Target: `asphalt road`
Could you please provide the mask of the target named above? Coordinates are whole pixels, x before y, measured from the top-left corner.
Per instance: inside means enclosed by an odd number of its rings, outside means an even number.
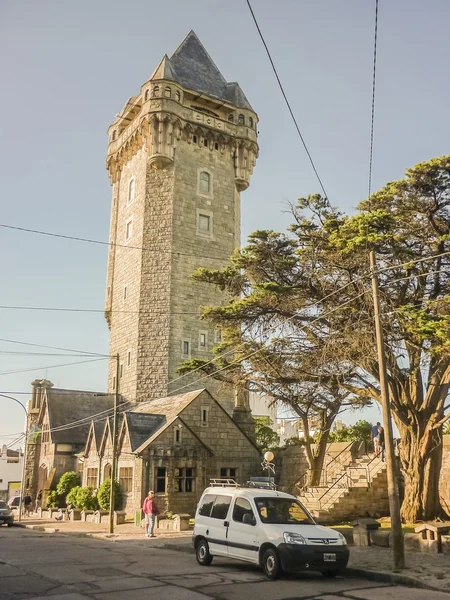
[[[143,600],[205,600],[213,598],[219,600],[338,600],[450,600],[450,594],[392,586],[360,579],[339,578],[330,581],[317,574],[285,577],[275,582],[266,580],[257,566],[216,558],[210,567],[200,567],[191,554],[152,547],[152,540],[144,538],[140,541],[112,541],[36,532],[19,528],[0,527],[0,600],[10,600],[50,598],[54,600]]]

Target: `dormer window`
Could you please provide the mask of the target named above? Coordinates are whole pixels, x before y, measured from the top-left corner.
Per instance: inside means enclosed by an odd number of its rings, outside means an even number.
[[[170,87],[168,85],[165,89],[164,93],[165,97],[170,98],[171,98],[172,92]]]
[[[239,117],[238,121],[239,125],[245,125],[245,118],[243,114],[240,114]]]
[[[145,92],[145,96],[144,97],[145,101],[147,101],[149,97],[149,90],[148,88]]]
[[[199,191],[202,193],[209,194],[210,192],[211,177],[209,173],[205,171],[201,171],[199,178]]]

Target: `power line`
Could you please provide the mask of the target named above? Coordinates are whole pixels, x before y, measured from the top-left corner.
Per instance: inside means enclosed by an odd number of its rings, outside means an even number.
[[[256,27],[269,59],[276,78],[284,99],[294,123],[299,136],[308,157],[325,198],[329,199],[323,184],[306,143],[296,119],[282,84],[273,60],[266,42],[262,33],[251,5],[250,0],[246,0],[247,4]]]
[[[98,355],[80,354],[61,353],[39,352],[26,352],[14,351],[0,350],[0,355],[9,356],[47,356],[70,357],[96,356]],[[104,358],[110,358],[105,356]]]
[[[369,170],[368,189],[368,195],[369,201],[371,194],[372,172],[373,151],[374,129],[375,103],[376,79],[377,46],[378,28],[378,6],[379,0],[375,0],[375,16],[374,39],[373,68],[372,95],[372,105],[371,122],[370,145]]]
[[[11,374],[22,373],[47,369],[77,365],[95,362],[105,360],[110,357],[102,357],[104,358],[99,358],[62,364],[57,365],[41,366],[24,369],[20,369],[16,370],[0,372],[0,375],[7,375]]]
[[[63,351],[70,352],[76,352],[81,354],[96,355],[105,357],[109,357],[109,355],[99,353],[95,352],[91,352],[83,350],[77,350],[66,348],[39,344],[15,340],[0,338],[0,341],[16,344],[50,349]]]
[[[0,227],[7,229],[58,238],[100,245],[146,251],[147,252],[154,252],[161,253],[160,249],[129,245],[86,238],[76,236],[72,236],[39,230],[32,229],[0,223]],[[211,260],[228,261],[229,257],[217,257],[193,254],[175,251],[170,251],[169,253],[175,256],[177,255],[195,258],[201,258]]]
[[[46,312],[66,312],[89,313],[104,313],[106,312],[111,313],[134,314],[140,314],[160,316],[181,315],[196,315],[200,316],[200,312],[189,312],[185,311],[175,312],[165,312],[143,311],[114,310],[94,309],[69,308],[63,307],[39,307],[27,306],[5,305],[0,305],[0,309],[9,310],[45,311]]]

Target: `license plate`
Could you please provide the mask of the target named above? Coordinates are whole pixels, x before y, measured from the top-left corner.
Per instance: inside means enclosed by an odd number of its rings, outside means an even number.
[[[336,554],[334,553],[324,553],[323,558],[324,562],[336,562]]]

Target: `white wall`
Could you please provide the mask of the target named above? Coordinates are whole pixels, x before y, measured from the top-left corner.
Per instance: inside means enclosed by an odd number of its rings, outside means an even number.
[[[12,462],[18,459],[15,457],[7,457],[7,448],[5,444],[1,449],[0,456],[0,491],[7,491],[9,482],[20,482],[22,477],[23,454],[21,452],[18,462]]]

